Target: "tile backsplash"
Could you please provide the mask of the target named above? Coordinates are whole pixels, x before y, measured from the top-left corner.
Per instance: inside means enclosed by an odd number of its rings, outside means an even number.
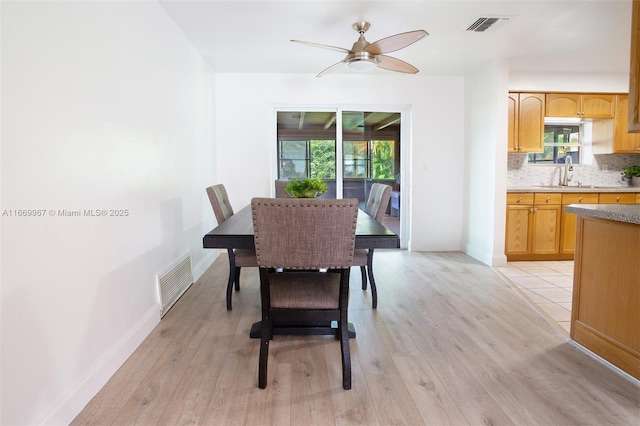
[[[640,155],[628,154],[602,154],[593,156],[594,161],[590,164],[573,165],[573,172],[568,173],[572,178],[570,184],[576,184],[604,186],[628,185],[628,181],[622,176],[621,171],[629,166],[640,164]],[[507,187],[511,188],[538,185],[554,185],[559,183],[561,170],[565,164],[541,165],[531,165],[526,163],[527,154],[509,153],[508,160]]]

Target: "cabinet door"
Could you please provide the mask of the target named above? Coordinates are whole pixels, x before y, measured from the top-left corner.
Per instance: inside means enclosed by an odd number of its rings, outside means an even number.
[[[532,254],[555,254],[559,253],[560,230],[561,214],[561,205],[535,205],[533,214],[532,235]]]
[[[508,152],[518,152],[518,115],[519,97],[518,93],[509,93],[508,102],[508,109],[509,107],[508,116]]]
[[[543,147],[544,124],[545,110],[545,94],[535,93],[520,93],[519,98],[518,137],[518,152],[543,152]]]
[[[530,223],[530,217],[532,206],[518,205],[508,205],[506,216],[506,232],[505,251],[507,256],[512,255],[520,255],[530,253],[529,233]]]
[[[615,118],[616,100],[616,95],[608,94],[581,94],[581,108],[578,114],[584,118]]]
[[[613,149],[613,153],[640,153],[640,133],[628,133],[628,106],[629,104],[628,95],[617,95],[617,110],[614,122]]]
[[[573,254],[575,249],[576,229],[576,214],[564,211],[564,206],[570,204],[598,204],[599,197],[597,193],[578,193],[574,194],[563,194],[562,199],[563,206],[561,214],[561,227],[560,254]]]
[[[574,117],[578,115],[580,106],[580,94],[574,93],[550,93],[546,95],[546,110],[545,115],[548,117]]]

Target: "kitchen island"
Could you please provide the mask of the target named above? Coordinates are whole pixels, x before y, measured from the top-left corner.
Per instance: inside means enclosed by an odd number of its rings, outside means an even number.
[[[640,205],[582,204],[572,204],[565,207],[565,211],[577,214],[572,312],[570,336],[576,342],[640,381]]]

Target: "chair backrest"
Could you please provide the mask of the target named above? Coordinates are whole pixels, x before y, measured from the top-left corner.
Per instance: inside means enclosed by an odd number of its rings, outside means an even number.
[[[218,184],[206,188],[206,190],[216,218],[219,225],[234,214],[233,209],[229,201],[226,190],[223,184]]]
[[[377,183],[373,183],[371,187],[370,192],[365,205],[365,212],[378,221],[381,222],[383,218],[391,197],[392,187],[388,185]]]
[[[254,230],[254,237],[258,266],[263,268],[310,269],[327,268],[331,269],[350,268],[353,261],[358,205],[358,199],[301,199],[293,198],[285,199],[255,198],[251,201]]]
[[[291,198],[288,194],[285,189],[285,186],[291,181],[287,180],[275,180],[275,197],[278,198]]]

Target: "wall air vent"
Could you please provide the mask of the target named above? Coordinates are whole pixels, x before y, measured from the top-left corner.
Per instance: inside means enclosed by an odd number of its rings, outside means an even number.
[[[188,251],[174,261],[156,276],[157,287],[161,305],[161,317],[163,317],[167,312],[186,290],[190,287],[194,280],[191,265],[190,251]]]
[[[480,17],[472,24],[465,31],[476,32],[484,32],[490,29],[494,29],[506,23],[510,19],[507,17]]]

